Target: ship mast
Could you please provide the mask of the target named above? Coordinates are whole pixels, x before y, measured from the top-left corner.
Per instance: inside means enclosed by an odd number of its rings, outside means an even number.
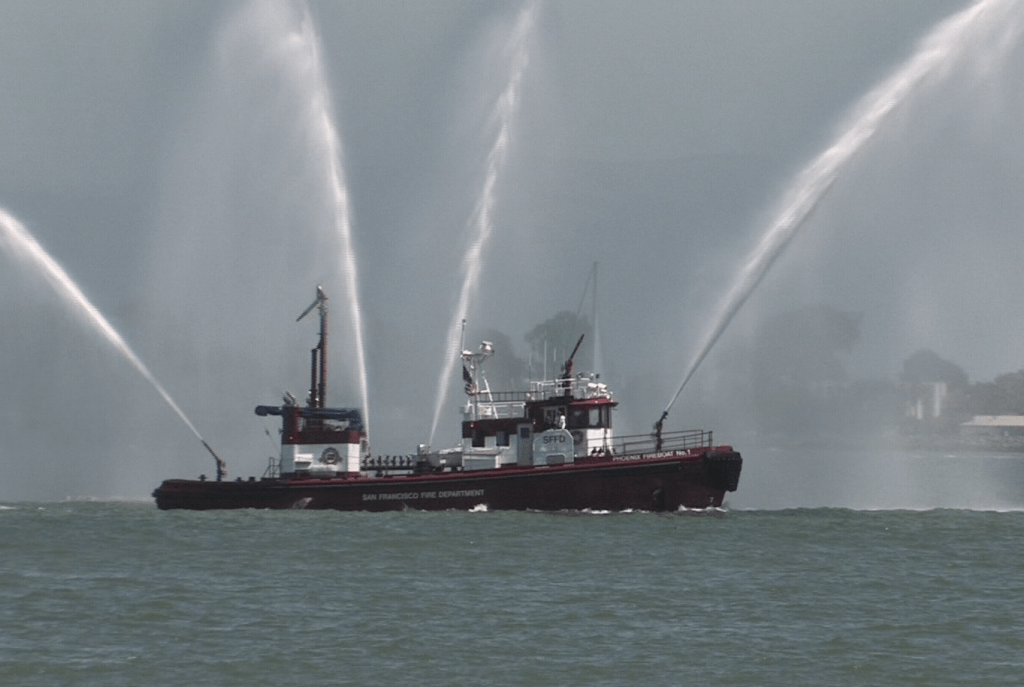
[[[320,285],[318,285],[316,299],[295,321],[300,321],[316,307],[319,311],[320,325],[319,340],[317,346],[311,349],[311,376],[309,396],[307,400],[308,406],[312,408],[324,408],[326,400],[326,373],[327,361],[326,357],[327,345],[327,320],[328,316],[327,297]]]
[[[561,378],[564,382],[563,388],[567,395],[572,393],[572,385],[574,362],[574,358],[580,347],[586,334],[581,334],[577,342],[570,355],[563,366],[563,372]]]

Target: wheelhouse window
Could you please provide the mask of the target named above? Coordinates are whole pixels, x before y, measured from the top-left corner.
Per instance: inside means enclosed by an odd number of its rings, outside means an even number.
[[[548,407],[544,409],[544,423],[547,428],[558,428],[562,420],[560,419],[566,415],[566,410],[564,406],[560,406],[556,407]],[[571,427],[572,418],[566,416],[567,426]]]
[[[575,408],[571,410],[568,425],[569,429],[602,428],[607,428],[611,426],[611,421],[610,406],[593,406],[589,407]]]

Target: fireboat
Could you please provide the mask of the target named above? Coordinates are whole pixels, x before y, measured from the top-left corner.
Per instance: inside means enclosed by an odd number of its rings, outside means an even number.
[[[573,374],[573,360],[583,341],[582,335],[556,379],[530,382],[528,391],[491,391],[484,375],[483,362],[494,354],[493,344],[484,340],[477,351],[461,350],[466,395],[459,446],[437,452],[422,444],[413,455],[372,456],[360,409],[326,407],[327,331],[327,294],[318,286],[316,299],[297,319],[317,308],[320,319],[319,343],[311,350],[310,392],[305,407],[287,393],[281,406],[256,406],[255,415],[281,417],[280,451],[261,478],[227,480],[224,462],[207,446],[217,462],[216,480],[167,479],[153,493],[159,509],[331,509],[351,511],[384,511],[403,510],[669,511],[721,507],[726,493],[737,489],[743,458],[729,445],[714,445],[710,430],[663,431],[664,413],[649,435],[613,436],[612,417],[618,402],[596,375]]]

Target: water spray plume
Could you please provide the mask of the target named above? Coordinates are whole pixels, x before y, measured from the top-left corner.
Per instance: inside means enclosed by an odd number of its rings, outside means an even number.
[[[67,304],[122,354],[128,361],[153,387],[217,461],[219,475],[223,469],[223,462],[213,451],[192,423],[115,329],[88,299],[66,272],[45,250],[20,222],[0,207],[0,244],[22,262],[38,270],[58,295]]]
[[[342,261],[341,267],[349,302],[350,322],[354,333],[356,361],[364,424],[369,435],[369,414],[368,387],[362,315],[358,290],[358,274],[352,239],[350,203],[342,166],[343,153],[340,139],[335,126],[330,103],[330,92],[322,63],[320,42],[308,7],[304,7],[298,43],[305,48],[308,65],[305,76],[308,80],[310,99],[306,105],[313,135],[321,142],[336,228],[341,243]]]
[[[320,174],[326,195],[331,228],[339,242],[340,260],[337,264],[344,286],[352,339],[351,343],[364,423],[369,432],[369,406],[364,327],[359,295],[357,262],[353,245],[351,205],[343,165],[344,153],[332,105],[332,95],[322,54],[322,42],[318,34],[312,12],[305,2],[289,2],[282,0],[251,0],[240,15],[246,41],[257,41],[298,95],[286,105],[294,112],[296,128],[307,140],[311,162]]]
[[[776,217],[742,268],[738,277],[723,299],[675,394],[664,410],[659,423],[663,422],[684,388],[733,318],[778,258],[790,244],[797,232],[830,189],[845,166],[879,131],[893,111],[905,101],[926,79],[937,76],[939,70],[950,66],[973,46],[988,45],[991,32],[1005,27],[1013,9],[1019,9],[1019,0],[983,0],[941,22],[920,44],[915,54],[880,85],[866,95],[854,109],[850,122],[838,139],[801,171],[782,200]]]
[[[497,199],[497,186],[500,174],[505,165],[511,143],[520,98],[521,84],[528,62],[528,45],[538,11],[537,3],[529,2],[520,13],[514,25],[509,43],[512,53],[507,84],[497,100],[495,111],[498,127],[497,135],[488,155],[484,184],[471,222],[473,238],[462,261],[463,280],[455,310],[447,334],[442,371],[439,378],[438,395],[428,443],[433,444],[434,437],[447,396],[459,351],[461,324],[467,317],[471,297],[477,286],[482,266],[483,251],[493,231],[493,214]]]

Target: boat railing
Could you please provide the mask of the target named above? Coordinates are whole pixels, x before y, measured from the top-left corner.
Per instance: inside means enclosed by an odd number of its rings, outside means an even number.
[[[523,403],[532,400],[536,397],[530,392],[524,391],[481,391],[475,394],[481,404],[486,403]]]
[[[543,400],[569,395],[578,399],[596,398],[610,396],[607,386],[589,377],[579,377],[571,379],[566,379],[539,381],[530,381],[530,391],[502,391],[480,390],[473,394],[481,405],[485,403],[521,403]]]
[[[569,395],[581,399],[602,397],[610,395],[607,385],[597,381],[596,377],[581,375],[573,378],[537,381],[532,381],[530,393],[533,399],[543,399]]]
[[[712,431],[699,430],[684,430],[669,432],[662,432],[660,442],[656,434],[627,435],[614,438],[612,445],[613,455],[629,455],[686,450],[700,448],[708,448],[712,446]]]
[[[483,393],[476,402],[476,416],[482,419],[489,419],[521,417],[524,415],[525,401],[498,397],[512,392],[501,392],[499,393]]]

